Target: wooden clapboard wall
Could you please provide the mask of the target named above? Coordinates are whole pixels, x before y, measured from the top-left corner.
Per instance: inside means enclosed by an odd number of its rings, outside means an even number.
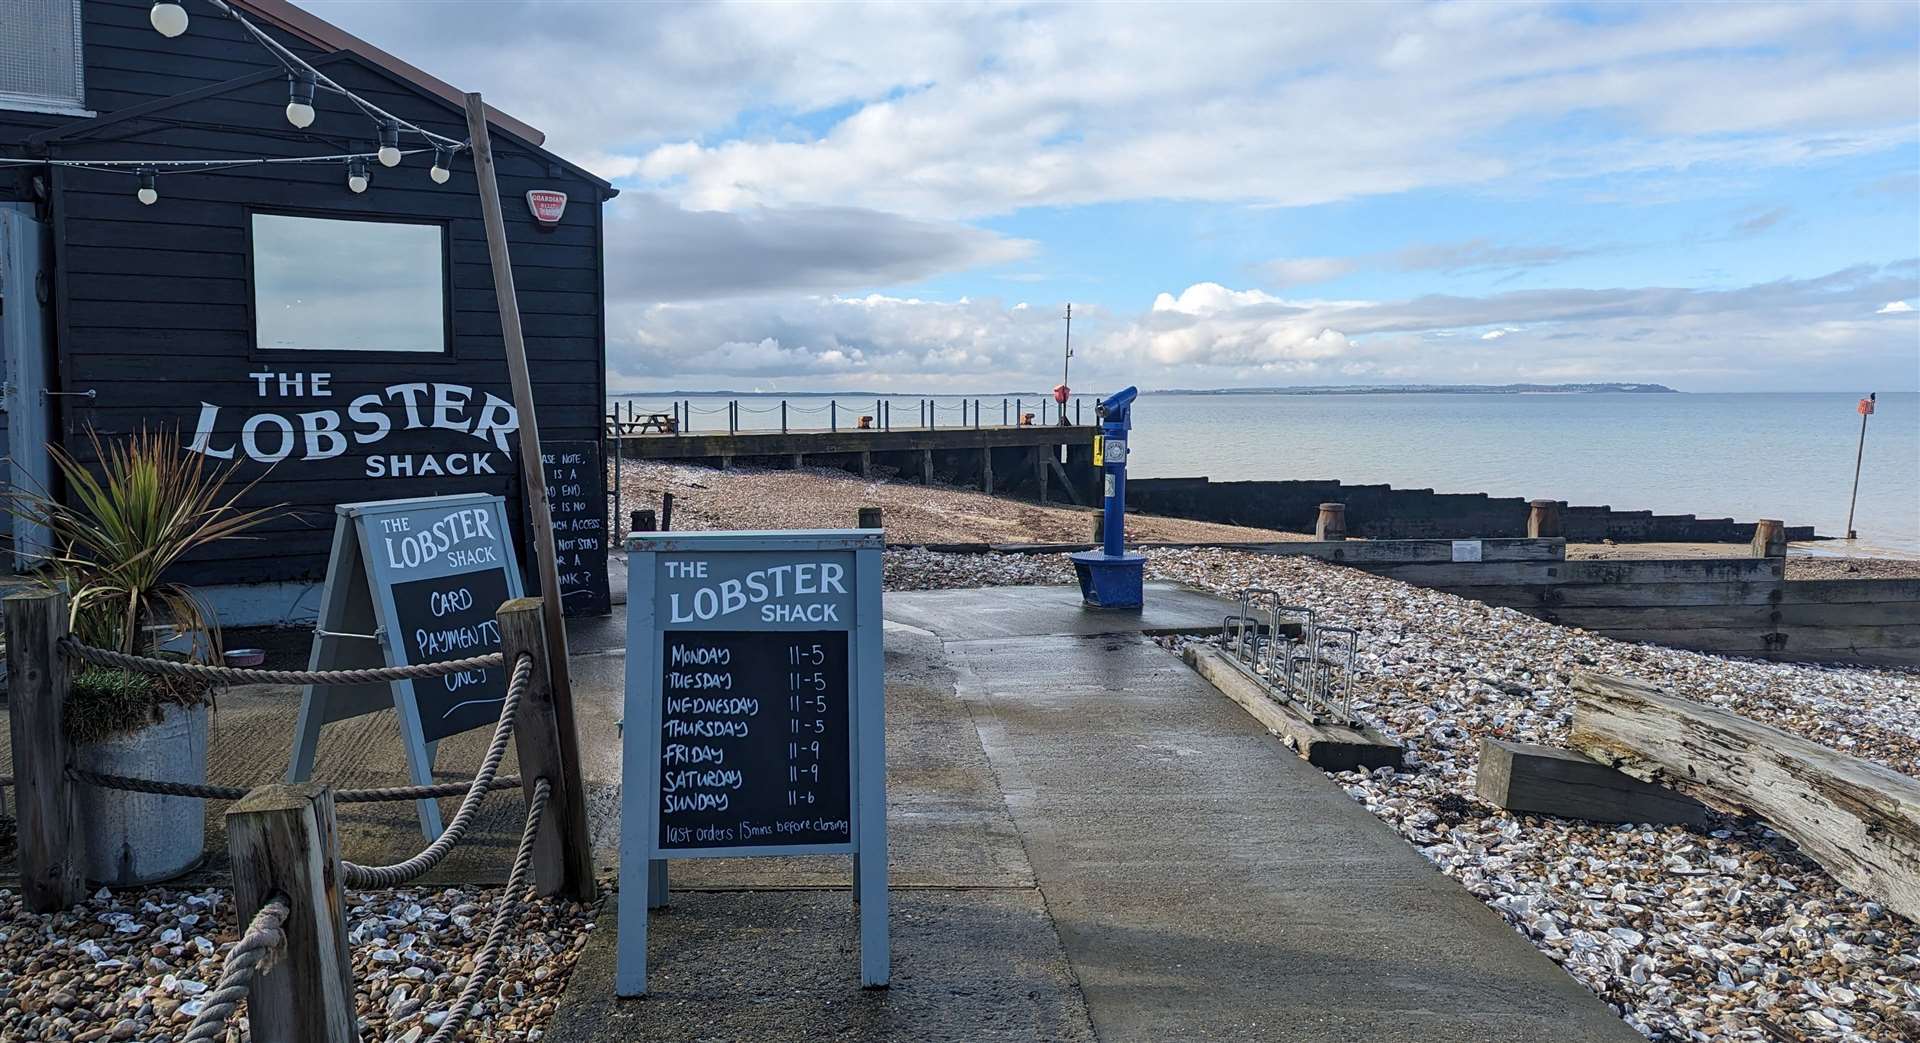
[[[342,164],[287,165],[160,177],[160,202],[142,207],[126,173],[26,167],[49,184],[46,208],[54,238],[56,343],[57,437],[68,450],[89,459],[88,429],[111,435],[158,427],[177,428],[190,441],[205,403],[219,408],[213,441],[232,448],[248,416],[272,411],[300,426],[303,411],[348,409],[354,398],[417,382],[467,388],[471,420],[489,395],[512,401],[471,158],[458,156],[448,185],[429,180],[430,152],[388,169],[374,164],[368,192],[350,193]],[[189,33],[169,41],[150,28],[145,0],[90,0],[84,6],[87,96],[93,119],[0,111],[0,155],[44,148],[53,158],[208,158],[240,155],[298,157],[371,149],[372,123],[335,95],[319,95],[320,117],[308,132],[295,131],[284,118],[288,84],[278,65],[239,26],[208,9],[195,8]],[[257,212],[314,217],[426,223],[444,228],[443,280],[449,348],[444,354],[266,351],[255,344],[250,231]],[[493,136],[541,434],[546,440],[599,442],[605,389],[601,203],[614,193],[606,183],[502,127]],[[496,492],[520,502],[517,445],[491,446],[490,473],[372,479],[370,457],[449,458],[490,448],[468,433],[428,426],[402,431],[403,403],[389,398],[385,410],[396,429],[373,444],[353,440],[340,456],[309,455],[303,446],[278,463],[244,462],[238,477],[258,482],[248,502],[286,505],[288,512],[246,540],[190,561],[174,578],[197,584],[316,580],[324,573],[335,503],[463,492]],[[457,106],[354,52],[319,48],[296,35],[268,27],[284,44],[378,106],[442,135],[465,139],[464,115]],[[265,395],[252,373],[328,373],[330,395]],[[570,196],[563,220],[552,229],[537,225],[523,200],[529,189],[558,189]],[[0,194],[19,197],[30,189],[26,174],[8,170]],[[516,542],[528,545],[516,516]]]

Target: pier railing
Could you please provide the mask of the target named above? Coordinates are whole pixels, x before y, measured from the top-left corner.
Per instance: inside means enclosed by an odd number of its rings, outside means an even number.
[[[609,437],[664,436],[691,434],[840,431],[847,430],[929,430],[1043,426],[1078,426],[1095,423],[1096,396],[1074,395],[1062,404],[1049,396],[951,397],[849,399],[845,397],[767,398],[683,398],[664,401],[641,396],[611,401],[605,420]]]

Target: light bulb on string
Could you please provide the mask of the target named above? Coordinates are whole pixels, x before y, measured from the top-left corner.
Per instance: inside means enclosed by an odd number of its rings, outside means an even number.
[[[402,154],[399,148],[399,125],[390,121],[381,123],[379,131],[380,142],[377,157],[382,166],[395,167],[401,162]]]
[[[150,9],[150,22],[155,30],[165,37],[175,38],[183,34],[188,27],[189,17],[183,5],[171,0],[155,0]]]
[[[142,167],[137,169],[138,185],[136,196],[139,202],[144,205],[153,205],[159,198],[156,185],[157,173],[153,167]]]
[[[450,170],[452,159],[452,150],[442,146],[436,146],[434,162],[429,172],[430,178],[437,184],[446,184],[450,178]]]
[[[370,177],[367,163],[363,157],[356,157],[348,161],[348,172],[347,185],[354,194],[364,193],[369,185]]]
[[[305,129],[314,122],[316,115],[313,103],[316,86],[316,78],[312,72],[302,70],[289,73],[289,101],[284,112],[288,120],[295,128]]]

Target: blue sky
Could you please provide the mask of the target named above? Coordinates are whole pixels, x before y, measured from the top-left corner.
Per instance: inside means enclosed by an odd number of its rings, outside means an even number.
[[[1081,371],[1093,385],[1194,386],[1544,380],[1662,381],[1687,390],[1915,389],[1920,374],[1920,5],[1888,4],[852,5],[409,3],[315,0],[315,12],[543,128],[554,149],[614,179],[624,193],[608,207],[609,356],[614,387],[840,388],[981,391],[1052,383],[1063,304],[1074,301]]]

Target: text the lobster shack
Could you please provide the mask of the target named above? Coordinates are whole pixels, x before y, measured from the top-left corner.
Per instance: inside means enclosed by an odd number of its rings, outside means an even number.
[[[485,449],[421,453],[376,453],[365,458],[363,473],[368,478],[407,478],[498,474],[511,469],[504,457],[519,423],[513,403],[463,384],[424,381],[401,383],[350,397],[333,389],[331,373],[249,372],[259,397],[286,401],[290,408],[296,399],[322,408],[257,411],[245,417],[236,433],[222,427],[222,406],[202,401],[190,450],[218,459],[234,459],[236,454],[259,463],[274,464],[284,460],[323,461],[345,455],[350,447],[378,445],[397,431],[440,430],[462,433],[485,445]]]

